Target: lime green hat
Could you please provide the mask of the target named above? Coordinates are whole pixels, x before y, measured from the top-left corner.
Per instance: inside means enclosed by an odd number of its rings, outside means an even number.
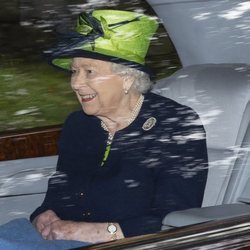
[[[50,63],[53,65],[63,69],[70,70],[70,65],[73,57],[85,57],[108,61],[110,61],[127,65],[149,73],[147,66],[145,64],[145,59],[150,43],[150,41],[157,29],[159,24],[155,17],[151,17],[147,15],[129,11],[111,10],[95,10],[90,13],[84,12],[79,15],[76,26],[75,31],[70,33],[59,43],[57,47],[47,52]]]

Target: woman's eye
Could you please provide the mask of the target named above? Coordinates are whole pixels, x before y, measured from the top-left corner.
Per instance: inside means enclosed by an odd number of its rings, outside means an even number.
[[[86,69],[85,73],[86,71],[86,77],[90,78],[94,78],[96,75],[96,71],[92,69]]]
[[[72,69],[70,70],[71,74],[75,74],[76,72],[76,70],[74,69]]]
[[[88,75],[93,73],[93,70],[89,69],[90,70],[86,70],[86,71]]]

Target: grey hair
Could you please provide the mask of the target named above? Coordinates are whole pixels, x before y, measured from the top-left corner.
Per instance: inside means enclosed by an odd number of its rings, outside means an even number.
[[[150,79],[149,75],[148,74],[144,72],[121,64],[113,63],[111,65],[111,70],[115,73],[122,76],[123,77],[132,77],[134,80],[132,87],[136,89],[138,92],[143,94],[149,91],[152,87],[153,83]]]

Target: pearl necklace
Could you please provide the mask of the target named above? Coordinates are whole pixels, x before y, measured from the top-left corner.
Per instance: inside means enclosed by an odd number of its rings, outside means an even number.
[[[134,121],[138,114],[140,110],[144,100],[144,96],[142,95],[141,94],[133,110],[132,111],[131,116],[127,123],[127,127],[129,125]]]
[[[103,159],[101,163],[101,166],[104,166],[106,161],[107,161],[111,148],[111,146],[113,139],[114,135],[109,131],[106,125],[103,121],[101,121],[101,125],[104,130],[107,131],[108,131],[108,138],[105,150]],[[129,125],[134,121],[138,114],[140,110],[143,103],[144,97],[145,96],[141,95],[140,96],[131,114],[131,116],[128,120],[127,125]]]
[[[128,126],[134,121],[138,114],[140,110],[144,100],[144,96],[142,95],[141,94],[133,110],[132,111],[131,116],[128,120],[127,122],[127,126]],[[108,143],[112,144],[111,143],[113,139],[113,136],[109,131],[106,125],[103,121],[101,121],[101,125],[104,130],[109,132],[108,141]]]

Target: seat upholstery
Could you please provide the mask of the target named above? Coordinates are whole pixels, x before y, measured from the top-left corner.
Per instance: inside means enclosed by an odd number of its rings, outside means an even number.
[[[187,225],[201,223],[211,221],[213,220],[226,219],[232,218],[238,216],[249,215],[250,213],[250,206],[245,204],[239,204],[233,203],[235,204],[224,204],[217,206],[206,207],[200,208],[193,208],[180,211],[175,211],[164,217],[162,225],[163,223],[162,229],[168,229],[172,227],[176,227],[187,226]]]
[[[248,148],[250,143],[246,136],[249,130],[250,112],[250,67],[242,64],[206,64],[202,65],[194,65],[186,67],[178,71],[170,77],[160,80],[152,91],[175,100],[180,103],[187,105],[194,109],[199,115],[206,131],[209,163],[209,171],[207,184],[204,197],[203,206],[209,206],[235,202],[245,186],[248,179],[246,176],[243,183],[238,174],[249,173],[250,163],[247,169],[245,166],[246,160],[241,162],[244,152],[244,157],[248,158],[249,152]],[[228,195],[228,192],[234,193],[234,195]],[[231,179],[235,179],[233,184]],[[235,186],[235,181],[239,182]]]
[[[48,178],[55,172],[56,166],[58,156],[51,156],[47,157],[41,157],[25,159],[6,161],[0,162],[0,204],[1,212],[5,212],[0,214],[0,225],[9,221],[13,219],[22,217],[29,218],[30,214],[41,204],[45,196],[47,188],[48,182]]]

